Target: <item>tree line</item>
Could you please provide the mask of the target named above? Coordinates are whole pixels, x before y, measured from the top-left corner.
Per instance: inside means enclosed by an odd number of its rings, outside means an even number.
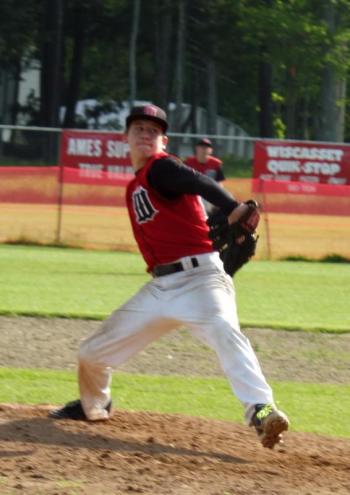
[[[99,101],[96,113],[108,109],[112,102],[147,100],[166,108],[171,101],[177,109],[172,131],[196,133],[196,109],[203,106],[208,112],[208,134],[216,133],[216,116],[220,115],[233,121],[253,136],[334,141],[346,141],[350,136],[350,123],[346,113],[347,101],[347,77],[349,68],[350,0],[2,0],[0,4],[0,68],[20,78],[22,69],[33,57],[41,62],[40,99],[29,98],[25,108],[16,107],[13,111],[13,120],[19,111],[30,114],[32,124],[47,126],[80,127],[75,111],[77,100],[93,98]],[[185,121],[180,110],[182,103],[189,103],[191,110]],[[59,109],[63,105],[66,109],[64,120],[59,121]]]

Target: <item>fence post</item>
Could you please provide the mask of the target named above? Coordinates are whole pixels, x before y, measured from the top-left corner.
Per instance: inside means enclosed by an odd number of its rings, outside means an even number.
[[[262,210],[264,214],[264,218],[266,234],[267,244],[267,259],[271,261],[271,240],[269,222],[267,208],[267,203],[265,191],[265,183],[264,179],[259,178],[259,191],[261,192],[262,202]]]
[[[61,150],[62,146],[62,130],[59,137],[59,152],[58,154],[59,158],[59,162],[58,167],[59,165],[58,176],[58,211],[57,218],[56,237],[55,242],[58,246],[61,242],[61,238],[62,218],[62,211],[64,179],[64,164],[62,158]]]

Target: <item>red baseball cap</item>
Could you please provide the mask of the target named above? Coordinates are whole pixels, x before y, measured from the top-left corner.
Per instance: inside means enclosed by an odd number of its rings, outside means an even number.
[[[129,115],[126,120],[126,126],[128,129],[130,125],[134,120],[143,119],[150,120],[155,122],[160,125],[165,135],[168,128],[167,117],[165,111],[155,105],[149,104],[150,105],[136,106],[132,108]]]

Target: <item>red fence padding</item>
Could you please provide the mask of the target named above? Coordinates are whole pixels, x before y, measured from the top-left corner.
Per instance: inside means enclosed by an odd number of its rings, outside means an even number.
[[[116,173],[108,172],[101,170],[87,170],[68,167],[64,167],[62,177],[63,185],[62,204],[70,205],[93,206],[103,206],[116,207],[125,206],[125,189],[127,185],[133,177],[133,174]]]
[[[88,170],[81,169],[64,167],[63,172],[63,183],[79,184],[109,186],[126,186],[130,181],[133,177],[133,174],[121,173],[108,172],[101,170],[94,170],[86,169]]]
[[[83,171],[78,169],[53,167],[10,167],[0,167],[0,202],[14,203],[43,204],[63,204],[87,206],[125,206],[125,187],[134,175],[128,174],[120,174],[108,172],[103,172],[97,177],[89,171]]]
[[[254,192],[260,195],[264,211],[269,212],[323,215],[350,216],[350,186],[346,185],[336,185],[287,181],[264,181],[257,179],[253,181],[252,188]]]
[[[266,193],[280,193],[295,194],[314,195],[323,196],[350,197],[350,185],[336,185],[315,183],[311,183],[288,181],[263,181],[259,180],[258,188]]]
[[[44,166],[26,166],[24,167],[13,166],[0,167],[0,202],[21,203],[54,204],[58,204],[59,194],[59,184],[58,179],[59,175],[59,167],[55,166],[50,167]]]
[[[106,172],[97,173],[70,168],[66,168],[62,171],[58,166],[49,167],[39,166],[22,167],[10,166],[0,168],[0,202],[50,204],[61,204],[99,206],[125,206],[125,188],[134,175]],[[350,216],[350,186],[286,181],[263,181],[259,179],[255,179],[251,182],[253,194],[260,202],[265,212],[323,215]]]
[[[126,207],[125,196],[125,186],[119,186],[110,187],[106,186],[89,186],[82,184],[69,184],[65,183],[63,186],[62,195],[62,199],[61,201],[63,205],[95,206],[110,207]]]

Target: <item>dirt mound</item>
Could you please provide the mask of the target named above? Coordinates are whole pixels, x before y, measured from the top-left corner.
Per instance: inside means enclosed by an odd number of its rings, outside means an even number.
[[[47,418],[48,406],[33,407],[9,405],[0,405],[0,494],[24,493],[28,495],[118,495],[122,494],[173,495],[236,495],[257,493],[262,494],[305,495],[350,494],[350,441],[300,433],[288,432],[284,446],[272,451],[264,449],[258,444],[254,431],[240,424],[173,415],[138,412],[115,411],[112,419],[104,423],[92,423],[68,421],[57,421]]]

